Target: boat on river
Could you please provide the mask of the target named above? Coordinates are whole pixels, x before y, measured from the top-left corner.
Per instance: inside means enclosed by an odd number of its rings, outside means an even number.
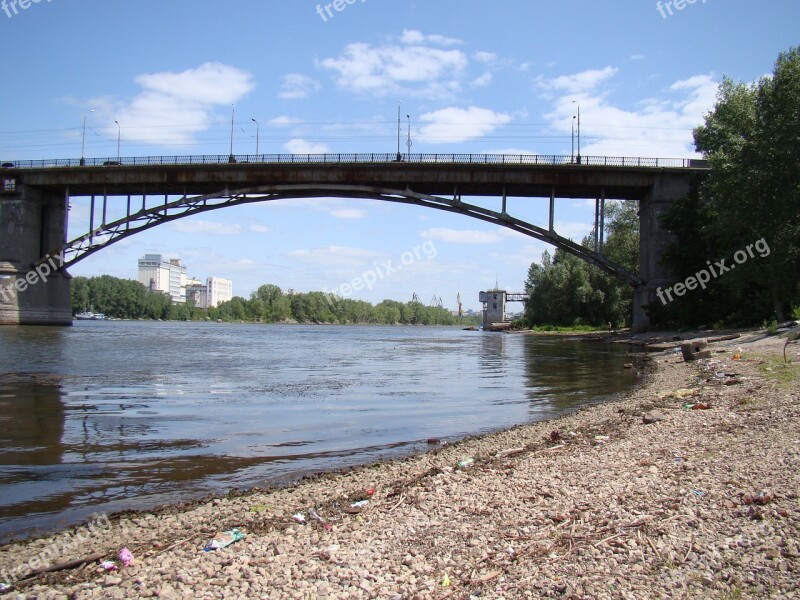
[[[88,312],[84,312],[76,314],[74,318],[77,320],[106,320],[105,314],[101,313],[95,313],[90,311]]]

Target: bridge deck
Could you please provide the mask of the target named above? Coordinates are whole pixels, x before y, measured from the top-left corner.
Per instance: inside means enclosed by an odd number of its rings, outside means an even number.
[[[19,184],[68,191],[71,196],[94,195],[122,196],[131,195],[195,195],[215,193],[223,189],[231,190],[280,185],[358,185],[403,190],[409,188],[417,192],[434,195],[494,196],[549,197],[553,189],[559,198],[597,198],[604,189],[604,197],[618,199],[640,199],[652,188],[657,177],[671,174],[683,177],[708,170],[706,161],[691,159],[581,157],[580,165],[570,156],[459,154],[406,155],[398,162],[395,154],[326,154],[322,155],[199,156],[189,157],[145,157],[114,159],[86,159],[83,167],[78,160],[24,161],[0,170],[3,179],[13,177]]]

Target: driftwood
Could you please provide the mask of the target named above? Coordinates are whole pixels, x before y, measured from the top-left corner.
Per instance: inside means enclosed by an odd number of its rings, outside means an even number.
[[[37,576],[43,574],[78,568],[85,564],[101,560],[108,554],[106,553],[97,553],[80,559],[54,565],[46,568],[42,568],[31,571],[28,574],[21,578],[21,580],[26,580]]]

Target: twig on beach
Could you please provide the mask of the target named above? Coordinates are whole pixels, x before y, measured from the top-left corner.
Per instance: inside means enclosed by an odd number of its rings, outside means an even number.
[[[645,537],[646,540],[655,553],[658,557],[659,558],[661,558],[661,555],[659,551],[652,541],[649,537]]]
[[[387,512],[391,512],[393,511],[401,505],[405,500],[405,496],[406,495],[402,494],[400,500],[393,506],[387,510]]]
[[[192,540],[195,536],[194,535],[190,537],[179,541],[178,541],[167,547],[162,550],[159,551],[155,554],[160,554],[166,552],[167,552],[187,542]]]
[[[603,544],[615,539],[626,535],[626,532],[622,532],[608,537],[594,544],[594,547],[598,547]]]
[[[103,559],[108,553],[96,553],[89,556],[76,560],[51,566],[52,567],[42,568],[30,571],[28,574],[21,578],[21,580],[26,580],[42,574],[77,568],[81,567],[85,564],[97,561]]]

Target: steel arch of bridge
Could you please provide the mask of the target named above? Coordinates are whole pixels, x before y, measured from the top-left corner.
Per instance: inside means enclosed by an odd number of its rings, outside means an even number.
[[[642,283],[641,278],[600,254],[557,234],[554,230],[542,228],[512,217],[506,211],[499,212],[463,202],[459,195],[451,199],[414,192],[410,189],[398,190],[367,186],[331,185],[281,185],[261,186],[190,197],[184,196],[177,200],[142,209],[121,219],[107,223],[67,243],[62,249],[63,270],[108,246],[138,233],[169,222],[193,215],[226,207],[252,203],[291,199],[329,197],[371,199],[420,206],[460,214],[510,229],[553,245],[566,251],[635,287]]]

